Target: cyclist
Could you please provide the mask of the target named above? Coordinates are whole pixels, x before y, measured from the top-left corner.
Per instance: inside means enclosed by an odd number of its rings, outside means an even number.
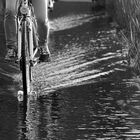
[[[7,53],[5,57],[6,60],[12,61],[15,59],[16,53],[17,44],[16,29],[16,13],[17,13],[16,9],[16,5],[17,1],[21,1],[19,0],[0,0],[0,11],[4,9],[5,10],[4,15],[4,25],[5,35],[6,41]],[[32,3],[34,7],[34,11],[36,16],[38,27],[39,42],[40,50],[40,58],[39,58],[41,62],[46,62],[50,60],[50,52],[48,46],[49,27],[48,13],[49,1],[51,0],[32,0]]]

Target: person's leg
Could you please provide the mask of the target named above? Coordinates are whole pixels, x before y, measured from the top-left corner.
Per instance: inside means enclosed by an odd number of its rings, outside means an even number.
[[[5,28],[6,42],[6,46],[9,48],[14,48],[14,50],[17,44],[16,33],[16,13],[15,8],[16,4],[16,0],[6,0],[6,5],[5,14],[5,18],[4,22]]]
[[[17,45],[16,30],[16,12],[15,8],[16,4],[16,0],[4,0],[6,1],[5,10],[4,25],[5,32],[6,44],[8,51],[6,57],[6,59],[9,59],[10,57],[14,57],[15,53],[14,55],[15,52],[13,51],[15,50]]]
[[[48,11],[48,0],[32,0],[34,8],[35,13],[37,20],[38,27],[39,41],[39,46],[41,47],[42,51],[42,55],[41,58],[42,56],[41,60],[42,59],[49,57],[50,53],[48,46],[49,29]]]

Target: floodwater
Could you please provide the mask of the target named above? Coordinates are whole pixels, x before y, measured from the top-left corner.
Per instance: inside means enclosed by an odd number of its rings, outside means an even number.
[[[11,94],[1,95],[0,102],[1,109],[0,126],[0,139],[3,140],[136,140],[140,140],[140,98],[139,83],[135,80],[133,74],[124,63],[123,50],[124,48],[121,42],[119,42],[116,34],[116,29],[109,23],[109,19],[103,14],[96,16],[91,12],[89,3],[80,4],[80,9],[88,9],[81,12],[78,11],[79,5],[75,3],[75,12],[68,12],[57,17],[52,13],[53,18],[51,20],[51,36],[50,43],[52,55],[52,62],[45,64],[39,64],[34,69],[34,85],[35,89],[40,96],[37,100],[30,100],[24,109]],[[72,3],[58,3],[56,7],[62,6],[64,11],[71,11]]]

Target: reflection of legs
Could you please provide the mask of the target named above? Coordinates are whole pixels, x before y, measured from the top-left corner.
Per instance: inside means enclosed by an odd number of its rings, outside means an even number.
[[[6,7],[5,11],[4,24],[5,35],[6,41],[6,45],[8,49],[8,52],[6,56],[6,59],[9,59],[15,56],[15,52],[14,51],[16,48],[17,43],[16,34],[16,17],[15,19],[16,12],[15,10],[16,0],[6,0]]]
[[[48,0],[33,0],[33,5],[35,10],[35,14],[37,19],[38,27],[39,40],[39,44],[41,48],[41,52],[42,56],[41,56],[42,58],[40,59],[47,59],[49,57],[50,53],[48,46],[49,29],[48,13]],[[44,60],[47,61],[49,60]]]

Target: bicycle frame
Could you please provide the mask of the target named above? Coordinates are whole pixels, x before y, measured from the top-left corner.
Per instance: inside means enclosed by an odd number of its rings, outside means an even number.
[[[34,46],[33,43],[33,34],[32,21],[31,16],[32,18],[31,11],[32,13],[31,8],[30,6],[29,8],[29,4],[28,0],[22,0],[21,7],[20,6],[20,11],[22,15],[21,14],[20,18],[18,17],[17,21],[18,19],[18,60],[20,60],[21,56],[21,33],[22,33],[21,29],[21,25],[23,24],[20,24],[24,21],[26,22],[29,34],[29,46],[30,58],[32,62],[35,54],[33,51]]]
[[[33,22],[32,7],[30,2],[28,1],[30,0],[21,0],[21,2],[18,8],[17,21],[17,37],[18,49],[17,53],[18,61],[20,65],[20,70],[22,71],[23,89],[24,93],[25,91],[24,95],[26,96],[32,92],[30,86],[31,81],[32,83],[32,78],[31,67],[34,66],[36,59],[35,61],[35,56],[38,50],[38,48],[37,46],[34,50],[34,39]],[[24,89],[24,88],[28,88],[26,89]],[[23,54],[24,51],[24,56]],[[26,70],[27,68],[27,72]],[[24,82],[25,80],[25,84]],[[23,67],[25,68],[22,68]]]

